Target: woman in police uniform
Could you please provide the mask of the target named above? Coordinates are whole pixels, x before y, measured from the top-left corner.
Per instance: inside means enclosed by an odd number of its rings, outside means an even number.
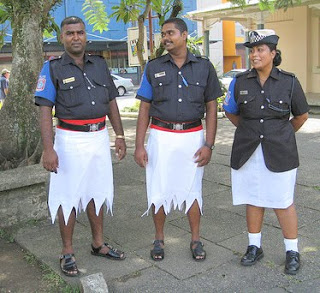
[[[247,250],[241,261],[242,266],[251,266],[264,256],[261,244],[261,230],[265,208],[273,208],[279,221],[284,238],[286,253],[285,274],[296,274],[300,266],[300,256],[298,251],[297,228],[297,217],[293,200],[297,169],[299,162],[295,134],[308,118],[308,112],[309,108],[303,91],[300,84],[295,75],[276,68],[281,62],[281,52],[275,48],[279,38],[273,30],[258,30],[249,32],[249,41],[243,44],[251,50],[249,54],[252,69],[238,75],[231,83],[224,104],[226,115],[237,128],[235,134],[231,157],[231,169],[233,201],[233,205],[246,204],[246,213],[249,243]],[[290,120],[290,113],[293,117]]]

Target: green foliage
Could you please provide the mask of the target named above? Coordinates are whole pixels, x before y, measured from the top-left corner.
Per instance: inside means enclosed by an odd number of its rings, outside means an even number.
[[[133,0],[121,0],[119,6],[113,6],[111,9],[115,11],[109,16],[112,17],[116,17],[116,22],[122,21],[126,24],[131,21],[137,21],[138,18],[140,13],[140,9],[142,9],[145,1]]]
[[[52,34],[55,33],[57,34],[57,41],[61,40],[60,39],[60,27],[57,25],[52,16],[49,16],[48,19],[48,23],[44,30],[44,32],[43,34],[45,38],[51,38],[55,35]]]
[[[100,33],[101,33],[108,30],[108,24],[110,20],[109,19],[106,12],[106,8],[102,1],[96,0],[85,0],[82,7],[82,11],[88,24],[93,25],[93,31],[97,31],[98,29]]]
[[[301,0],[274,0],[276,1],[268,0],[260,0],[259,3],[259,8],[262,10],[268,10],[273,11],[276,9],[282,9],[286,10],[290,7],[294,6],[296,4],[301,4]],[[246,6],[249,2],[246,0],[230,0],[230,2],[243,8],[247,7]]]
[[[138,100],[139,101],[135,101],[134,105],[130,107],[125,107],[123,108],[123,112],[138,112],[139,110],[140,105],[140,101]]]
[[[187,40],[187,46],[190,52],[197,55],[202,55],[200,46],[203,42],[203,37],[191,37],[189,36]]]
[[[158,15],[159,21],[159,25],[161,26],[165,20],[165,17],[167,13],[171,10],[173,3],[174,0],[152,0],[152,6],[151,4],[152,10],[154,10]]]

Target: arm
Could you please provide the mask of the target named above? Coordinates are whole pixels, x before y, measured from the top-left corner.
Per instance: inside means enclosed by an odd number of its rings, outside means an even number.
[[[59,165],[58,157],[53,147],[53,136],[52,113],[52,107],[44,106],[40,106],[40,123],[41,135],[43,146],[43,150],[42,159],[43,167],[48,171],[57,173],[57,169]]]
[[[226,112],[225,113],[225,114],[230,121],[231,121],[233,125],[237,127],[239,124],[240,116],[238,115],[233,114]]]
[[[212,151],[210,147],[214,145],[217,127],[217,105],[216,100],[214,100],[207,103],[206,104],[206,141],[205,145],[200,148],[195,154],[194,156],[196,159],[195,163],[198,163],[198,167],[201,167],[206,165],[210,162],[212,153]]]
[[[115,133],[117,136],[124,136],[124,133],[120,115],[116,101],[116,99],[112,99],[109,104],[110,110],[108,117]],[[126,144],[125,142],[124,137],[122,138],[116,138],[115,143],[115,150],[119,160],[121,160],[125,157],[126,153]]]
[[[308,113],[305,113],[301,115],[294,116],[290,121],[296,133],[299,130],[308,118]]]
[[[147,153],[144,146],[145,137],[148,126],[150,121],[149,112],[151,105],[150,103],[145,102],[141,101],[137,123],[136,136],[136,141],[135,143],[136,147],[134,157],[137,164],[141,167],[146,167],[147,161],[148,163],[148,158]]]

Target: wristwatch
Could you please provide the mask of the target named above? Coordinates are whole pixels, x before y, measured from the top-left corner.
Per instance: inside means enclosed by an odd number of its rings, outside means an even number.
[[[204,146],[208,147],[210,150],[213,150],[215,147],[214,143],[213,145],[208,144],[210,143],[205,142]]]

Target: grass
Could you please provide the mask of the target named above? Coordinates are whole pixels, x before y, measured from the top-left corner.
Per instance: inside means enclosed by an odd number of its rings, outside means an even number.
[[[125,112],[138,112],[139,110],[140,105],[140,101],[139,100],[135,102],[133,106],[129,107],[124,107],[122,111]]]

